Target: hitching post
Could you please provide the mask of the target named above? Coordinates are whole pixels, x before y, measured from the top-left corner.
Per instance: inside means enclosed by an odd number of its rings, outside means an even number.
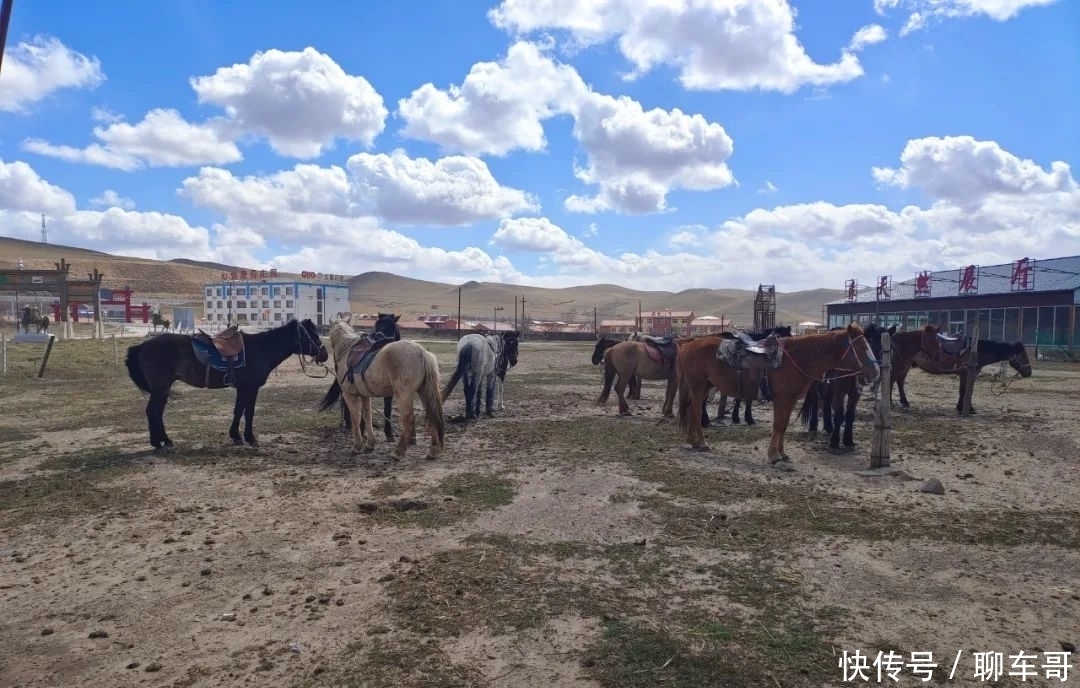
[[[114,365],[119,366],[120,364],[117,337],[115,333],[112,336],[112,340],[114,355]]]
[[[882,343],[879,380],[879,397],[877,401],[871,455],[871,470],[890,466],[891,396],[892,385],[891,380],[892,355],[891,344],[891,338],[888,332],[883,332],[882,337]]]
[[[39,379],[43,378],[47,363],[54,343],[56,339],[56,335],[50,334],[43,359],[37,376]]]
[[[978,360],[978,352],[979,330],[977,322],[973,332],[966,368],[966,374],[961,411],[961,416],[967,416],[971,414],[971,404],[975,381],[979,371]]]
[[[6,375],[7,371],[7,340],[6,333],[0,333],[0,365],[2,365],[2,369],[0,369],[0,375]]]

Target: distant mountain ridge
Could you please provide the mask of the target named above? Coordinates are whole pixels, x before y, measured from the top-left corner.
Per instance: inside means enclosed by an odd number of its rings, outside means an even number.
[[[421,313],[438,312],[457,316],[459,287],[463,319],[487,321],[497,316],[499,320],[511,321],[524,296],[526,317],[531,320],[553,320],[591,322],[595,313],[597,320],[635,317],[640,310],[693,310],[696,315],[723,315],[743,327],[751,326],[755,289],[716,289],[694,288],[678,292],[634,290],[609,283],[556,289],[470,280],[458,286],[381,272],[364,272],[347,279],[353,312],[364,313],[393,311],[409,318]],[[221,272],[250,268],[182,258],[165,261],[113,255],[94,250],[0,237],[0,264],[12,267],[20,256],[27,267],[51,269],[62,257],[73,264],[72,276],[80,276],[96,268],[105,274],[104,285],[111,288],[131,286],[139,299],[200,304],[202,284],[219,281]],[[822,321],[822,304],[843,297],[842,289],[816,289],[777,294],[777,322],[791,324],[806,321]]]

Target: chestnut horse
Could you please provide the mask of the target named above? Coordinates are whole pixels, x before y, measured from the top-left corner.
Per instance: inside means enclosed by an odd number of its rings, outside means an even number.
[[[626,341],[615,344],[602,354],[605,368],[603,389],[597,401],[597,405],[604,406],[609,398],[613,381],[619,404],[619,414],[624,415],[631,415],[630,408],[626,402],[625,391],[629,381],[635,376],[645,380],[666,380],[667,383],[662,411],[663,417],[672,417],[676,383],[675,370],[675,360],[664,359],[660,362],[653,361],[648,352],[646,342]],[[677,351],[681,342],[672,341]],[[618,381],[614,382],[617,375]]]
[[[772,434],[767,454],[772,466],[782,470],[793,470],[790,460],[784,449],[784,436],[796,404],[806,393],[812,382],[821,378],[830,370],[860,371],[869,383],[879,375],[878,362],[860,326],[852,322],[843,330],[778,339],[782,354],[782,362],[778,368],[765,370],[773,396],[773,417]],[[692,448],[708,451],[698,414],[708,383],[732,397],[739,393],[740,374],[716,356],[723,337],[707,336],[681,345],[677,361],[679,400],[678,422]]]

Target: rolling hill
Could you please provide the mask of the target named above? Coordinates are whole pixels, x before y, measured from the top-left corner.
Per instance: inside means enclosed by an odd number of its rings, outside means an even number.
[[[499,318],[512,318],[516,297],[524,297],[526,314],[530,319],[592,321],[594,307],[600,319],[636,316],[639,305],[643,311],[666,309],[694,311],[698,315],[724,315],[742,327],[752,324],[753,291],[736,289],[689,289],[677,293],[662,291],[638,291],[610,284],[602,284],[556,289],[473,281],[460,285],[463,318],[484,320],[493,316],[495,307],[502,307]],[[201,284],[218,280],[222,271],[242,268],[222,264],[181,259],[166,261],[112,255],[93,250],[0,237],[0,266],[13,267],[20,256],[27,267],[50,268],[63,257],[73,265],[72,276],[81,276],[96,268],[105,275],[103,285],[112,289],[130,285],[139,300],[175,305],[200,303]],[[459,286],[415,279],[387,273],[369,272],[350,278],[352,311],[359,313],[390,311],[402,314],[408,319],[425,312],[457,313]],[[777,322],[821,321],[823,303],[843,296],[842,290],[817,289],[777,294]]]

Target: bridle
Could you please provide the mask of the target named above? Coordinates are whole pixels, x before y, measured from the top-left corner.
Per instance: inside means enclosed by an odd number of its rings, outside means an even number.
[[[317,360],[317,356],[321,355],[325,355],[329,358],[325,344],[319,343],[316,355],[311,357],[311,364],[323,368],[323,375],[312,375],[307,372],[307,363],[305,363],[304,348],[303,344],[305,339],[314,346],[315,340],[303,325],[297,322],[297,353],[302,372],[309,377],[319,379],[327,377],[330,372],[325,363],[321,363]]]

